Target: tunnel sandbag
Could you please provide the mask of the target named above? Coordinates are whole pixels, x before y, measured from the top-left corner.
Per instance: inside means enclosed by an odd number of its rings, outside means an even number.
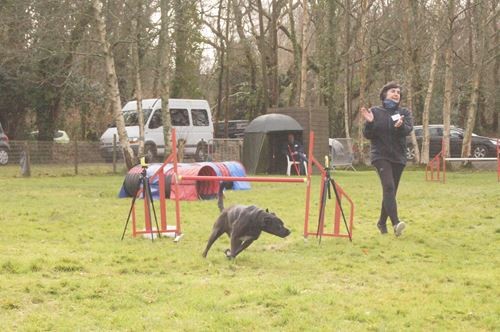
[[[141,165],[136,165],[128,171],[128,172],[125,176],[119,195],[120,198],[133,197],[137,192],[141,185],[140,180],[142,169]]]
[[[140,180],[143,169],[141,165],[136,165],[128,171],[123,182],[119,195],[119,198],[132,197],[136,194],[138,189],[142,187]],[[161,163],[157,163],[153,164],[149,164],[146,173],[147,177],[151,179],[151,178],[161,166]],[[151,184],[152,197],[158,199],[158,187],[154,185],[150,182]]]
[[[126,174],[122,187],[126,196],[124,197],[134,197],[141,186],[140,181],[141,174],[139,173],[134,173],[130,174]]]

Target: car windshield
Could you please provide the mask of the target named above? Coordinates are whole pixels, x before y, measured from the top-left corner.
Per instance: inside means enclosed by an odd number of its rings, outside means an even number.
[[[129,111],[124,111],[123,114],[125,122],[125,126],[138,126],[139,124],[137,111],[135,110],[127,110]],[[147,120],[152,110],[150,109],[143,109],[144,124]],[[113,125],[116,126],[116,125],[117,124]]]

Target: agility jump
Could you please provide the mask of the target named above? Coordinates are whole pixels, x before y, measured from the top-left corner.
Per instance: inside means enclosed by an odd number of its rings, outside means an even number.
[[[157,225],[156,214],[151,196],[140,187],[135,197],[144,196],[144,208],[145,230],[137,230],[136,212],[133,199],[129,214],[132,218],[132,233],[134,237],[140,234],[150,234],[152,239],[155,232],[159,236],[172,234],[176,242],[182,237],[180,201],[178,193],[180,184],[184,181],[215,181],[219,182],[228,181],[291,183],[306,183],[305,201],[304,234],[305,239],[310,235],[315,235],[321,239],[322,236],[341,237],[348,237],[352,242],[352,236],[354,213],[354,204],[344,190],[331,178],[327,159],[324,167],[313,157],[314,141],[314,133],[310,132],[307,177],[246,177],[224,176],[203,176],[179,175],[178,170],[176,134],[172,128],[172,152],[161,166],[148,180],[150,185],[158,177],[160,209],[160,227],[155,230],[152,228],[151,211],[150,205],[153,206],[154,217]],[[321,176],[320,194],[321,200],[319,206],[318,226],[315,232],[311,231],[309,223],[310,216],[311,184],[312,166],[319,168]],[[164,169],[168,163],[173,164],[173,172],[172,181],[175,200],[175,225],[167,225],[167,206],[166,202]],[[326,197],[330,195],[330,184],[332,185],[335,195],[334,217],[332,221],[332,231],[325,231],[325,217]],[[349,205],[348,223],[346,218],[342,204],[344,197]],[[342,216],[347,234],[340,233],[340,220]],[[125,233],[128,222],[128,218],[123,234]]]
[[[446,184],[446,162],[449,161],[497,161],[497,182],[500,182],[500,139],[497,139],[496,146],[496,158],[446,158],[446,148],[443,139],[442,144],[442,150],[433,158],[429,162],[426,166],[426,173],[425,171],[426,181],[441,182]]]

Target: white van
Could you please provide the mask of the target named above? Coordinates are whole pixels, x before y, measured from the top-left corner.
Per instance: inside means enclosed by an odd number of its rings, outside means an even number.
[[[197,161],[203,160],[206,153],[207,145],[213,138],[213,127],[212,116],[208,102],[204,100],[180,99],[169,99],[169,105],[172,127],[176,129],[176,133],[177,141],[181,140],[185,140],[184,151],[185,156],[194,156]],[[159,155],[164,156],[165,150],[163,132],[161,109],[161,98],[154,99],[145,99],[141,102],[144,114],[145,148],[145,154],[148,160],[153,161]],[[122,109],[129,141],[133,150],[137,155],[139,136],[139,131],[136,101],[130,101]],[[101,145],[101,154],[108,161],[112,159],[113,153],[113,138],[115,134],[118,140],[116,124],[106,130],[102,135],[100,139]],[[117,156],[121,156],[120,152]]]

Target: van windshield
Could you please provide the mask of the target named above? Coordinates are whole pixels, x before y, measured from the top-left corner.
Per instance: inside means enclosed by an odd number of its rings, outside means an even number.
[[[126,111],[123,111],[123,114],[125,122],[125,126],[138,126],[139,124],[138,118],[138,114],[136,110],[130,110]],[[144,121],[145,124],[151,113],[152,109],[143,109]]]

